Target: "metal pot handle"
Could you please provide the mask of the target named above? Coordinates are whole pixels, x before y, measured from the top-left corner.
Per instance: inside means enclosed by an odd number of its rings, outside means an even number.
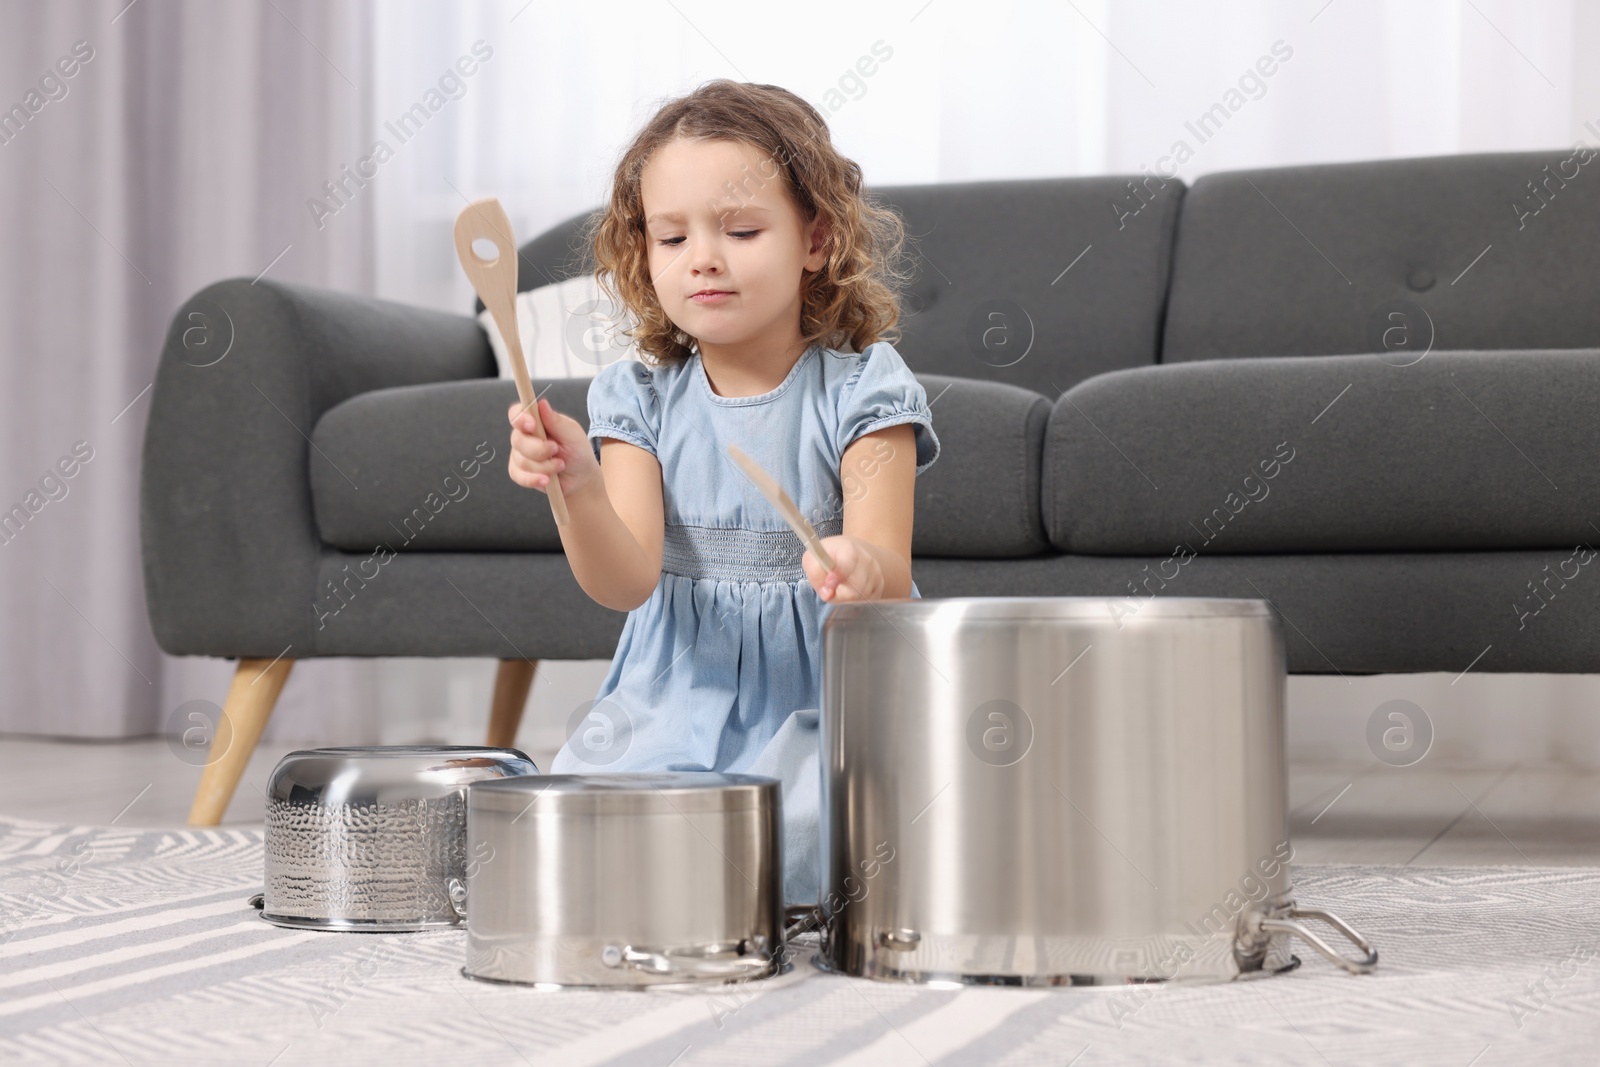
[[[674,975],[696,978],[720,978],[757,977],[767,970],[781,953],[767,953],[763,944],[757,944],[755,952],[737,959],[716,960],[614,944],[605,946],[600,957],[606,966],[615,968],[625,966],[651,974]],[[784,945],[802,933],[826,929],[827,921],[819,905],[792,905],[785,908]]]
[[[447,894],[451,907],[458,919],[467,920],[467,891],[465,883],[459,878],[451,877],[447,883]]]
[[[1378,955],[1365,938],[1334,914],[1322,909],[1290,905],[1286,908],[1275,912],[1273,917],[1260,917],[1256,923],[1258,929],[1273,933],[1287,933],[1301,938],[1327,959],[1352,974],[1370,973],[1377,965]],[[1356,960],[1343,955],[1306,927],[1292,920],[1303,918],[1320,919],[1335,928],[1365,954],[1363,959]]]
[[[602,949],[601,960],[608,967],[616,968],[625,966],[649,974],[701,979],[722,978],[761,977],[770,967],[772,962],[765,954],[757,953],[736,959],[716,960],[670,953],[637,949],[631,946],[611,944]]]
[[[824,929],[828,923],[822,913],[820,905],[790,905],[785,908],[785,925],[784,938],[786,943],[801,934]]]

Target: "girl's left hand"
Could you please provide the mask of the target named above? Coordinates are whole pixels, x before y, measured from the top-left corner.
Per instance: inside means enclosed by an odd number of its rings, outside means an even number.
[[[887,581],[877,558],[848,534],[821,538],[821,543],[836,565],[834,570],[826,570],[809,547],[802,556],[802,567],[821,600],[830,603],[879,599]]]

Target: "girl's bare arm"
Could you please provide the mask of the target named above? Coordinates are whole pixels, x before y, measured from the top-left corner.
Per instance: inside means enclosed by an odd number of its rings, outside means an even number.
[[[663,551],[664,513],[661,466],[653,454],[626,441],[608,438],[601,441],[602,480],[566,497],[571,523],[558,528],[569,564],[582,589],[598,603],[616,610],[630,611],[647,601],[660,581]]]
[[[808,548],[801,563],[816,590],[830,602],[909,597],[912,583],[911,558],[916,461],[914,432],[910,424],[900,424],[860,436],[845,450],[841,464],[841,486],[844,498],[843,534],[821,539],[824,547],[833,557],[839,571],[827,572]]]
[[[512,423],[509,475],[516,484],[547,492],[549,476],[558,476],[571,521],[558,529],[569,565],[582,588],[595,602],[615,610],[630,611],[647,601],[658,583],[661,571],[664,518],[662,475],[658,459],[647,450],[618,439],[602,438],[601,461],[597,463],[584,428],[575,420],[554,410],[546,399],[539,400],[539,416],[548,438],[533,435],[531,417],[514,404],[509,412]]]

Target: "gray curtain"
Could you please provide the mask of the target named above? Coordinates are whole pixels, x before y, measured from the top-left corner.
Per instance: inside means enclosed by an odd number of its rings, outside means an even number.
[[[137,518],[140,451],[158,353],[174,310],[189,294],[220,277],[260,275],[364,293],[374,292],[373,204],[358,198],[320,231],[304,203],[362,148],[373,123],[371,8],[366,2],[157,0],[62,3],[0,2],[0,302],[0,511],[23,510],[0,544],[0,732],[99,737],[161,733],[171,712],[188,699],[223,700],[231,663],[167,657],[154,646],[143,597]],[[274,731],[302,737],[308,724],[359,735],[376,713],[369,663],[327,661],[298,665]]]

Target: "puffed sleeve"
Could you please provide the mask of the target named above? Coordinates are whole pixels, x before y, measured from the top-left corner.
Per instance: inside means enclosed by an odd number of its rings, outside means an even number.
[[[847,376],[840,393],[837,443],[840,456],[861,435],[898,424],[911,423],[915,429],[916,473],[920,474],[936,460],[941,446],[934,432],[925,391],[890,342],[871,343],[857,358],[856,366]]]
[[[651,367],[637,360],[621,359],[601,369],[591,383],[587,396],[589,423],[587,434],[598,460],[601,446],[600,438],[609,437],[625,440],[656,455],[660,413],[659,399],[654,387]]]

